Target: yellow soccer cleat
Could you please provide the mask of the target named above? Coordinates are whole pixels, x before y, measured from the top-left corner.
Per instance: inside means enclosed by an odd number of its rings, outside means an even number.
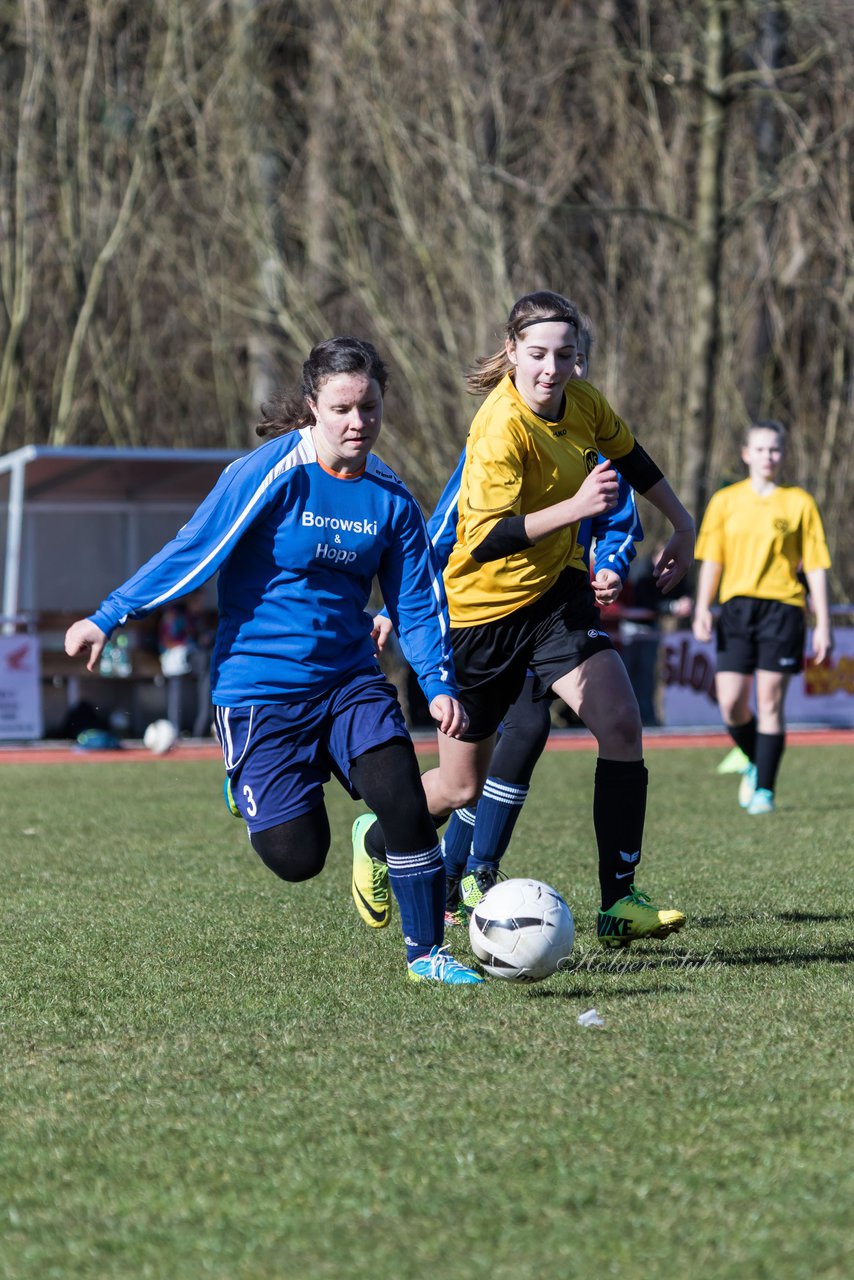
[[[676,910],[659,910],[652,905],[648,897],[632,887],[630,894],[618,900],[606,911],[599,910],[597,921],[597,935],[603,946],[614,948],[626,947],[633,941],[645,938],[664,938],[682,928],[686,922],[686,915]]]
[[[223,791],[224,801],[231,815],[238,818],[243,817],[235,800],[231,785],[230,777],[226,776],[223,785]]]
[[[720,775],[733,774],[743,774],[751,763],[749,758],[740,747],[734,745],[717,766],[716,773]]]
[[[382,928],[388,926],[391,916],[388,865],[372,856],[365,847],[365,835],[376,820],[374,813],[366,813],[355,820],[352,830],[353,864],[351,890],[356,907],[364,923],[372,928]]]

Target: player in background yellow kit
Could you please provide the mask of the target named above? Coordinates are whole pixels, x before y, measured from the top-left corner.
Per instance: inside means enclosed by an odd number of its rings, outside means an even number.
[[[749,761],[739,786],[739,802],[752,816],[773,812],[776,779],[785,744],[785,700],[790,677],[803,669],[806,592],[798,573],[805,575],[815,622],[812,644],[814,662],[821,663],[830,655],[832,640],[827,581],[830,560],[819,510],[810,494],[798,487],[778,485],[777,478],[785,452],[785,429],[778,421],[755,421],[748,429],[741,452],[749,478],[718,491],[711,499],[701,525],[695,554],[701,563],[697,586],[693,628],[696,639],[705,643],[713,637],[712,606],[717,594],[721,607],[716,630],[717,671],[716,692],[724,724]],[[755,682],[755,715],[750,699]]]

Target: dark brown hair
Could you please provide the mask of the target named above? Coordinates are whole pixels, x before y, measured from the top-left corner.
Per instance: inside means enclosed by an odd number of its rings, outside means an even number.
[[[315,420],[308,403],[309,399],[316,401],[323,384],[329,377],[339,373],[362,373],[378,382],[383,395],[388,384],[388,369],[372,344],[360,339],[345,336],[332,338],[316,345],[303,365],[299,389],[294,391],[277,393],[269,403],[261,405],[261,421],[255,426],[256,434],[263,438],[278,436],[312,424]]]

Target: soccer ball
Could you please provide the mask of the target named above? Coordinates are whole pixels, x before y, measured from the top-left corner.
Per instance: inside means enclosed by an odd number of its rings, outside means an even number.
[[[537,982],[557,972],[560,961],[570,954],[574,939],[574,922],[569,906],[556,890],[538,880],[515,878],[499,882],[488,891],[474,909],[469,921],[469,933],[472,950],[484,969],[490,976],[520,982]]]
[[[145,730],[143,740],[145,747],[155,755],[162,755],[167,753],[174,745],[177,739],[177,730],[169,719],[160,719],[149,724]]]

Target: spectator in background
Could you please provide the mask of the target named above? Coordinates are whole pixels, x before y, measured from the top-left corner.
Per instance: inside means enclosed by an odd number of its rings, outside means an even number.
[[[630,572],[625,594],[619,605],[619,631],[622,657],[637,699],[643,726],[657,726],[660,722],[657,703],[659,651],[662,633],[660,624],[663,616],[690,619],[692,612],[692,601],[684,578],[667,598],[662,595],[655,580],[654,568],[664,548],[661,543],[651,556],[638,559]]]
[[[158,621],[157,642],[161,670],[166,681],[167,695],[167,717],[178,733],[182,728],[182,716],[184,681],[191,673],[191,654],[195,652],[197,645],[196,615],[188,600],[171,603],[162,612]]]

